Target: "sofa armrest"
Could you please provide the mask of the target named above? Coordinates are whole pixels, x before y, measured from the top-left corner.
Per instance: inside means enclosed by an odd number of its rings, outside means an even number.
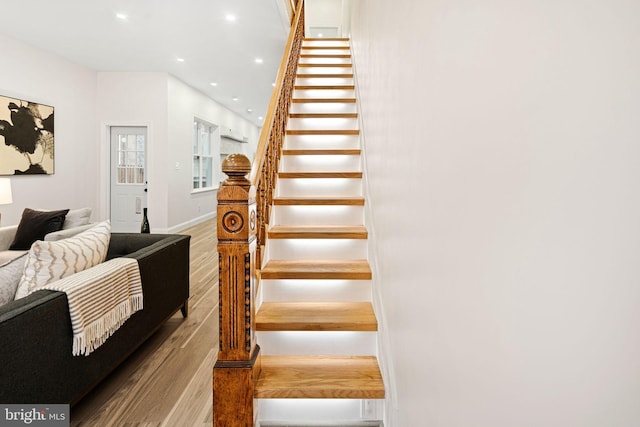
[[[17,225],[10,226],[0,227],[0,251],[8,250],[15,237],[16,232],[18,227]]]

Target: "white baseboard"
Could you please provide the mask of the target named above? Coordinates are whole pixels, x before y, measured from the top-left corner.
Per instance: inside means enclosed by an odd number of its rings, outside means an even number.
[[[206,220],[216,217],[216,212],[214,211],[198,217],[194,218],[190,220],[174,226],[170,227],[165,231],[159,230],[154,230],[154,232],[169,234],[175,234],[194,226]]]

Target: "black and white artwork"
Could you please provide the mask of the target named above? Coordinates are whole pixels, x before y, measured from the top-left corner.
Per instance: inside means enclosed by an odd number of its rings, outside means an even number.
[[[0,175],[43,174],[54,174],[54,107],[23,100],[0,96]]]

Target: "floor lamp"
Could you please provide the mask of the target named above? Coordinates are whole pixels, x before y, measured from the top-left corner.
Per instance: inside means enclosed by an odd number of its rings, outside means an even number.
[[[11,183],[9,178],[0,178],[0,205],[6,204],[10,204],[13,202],[12,198]],[[0,226],[1,224],[1,213],[0,215]]]

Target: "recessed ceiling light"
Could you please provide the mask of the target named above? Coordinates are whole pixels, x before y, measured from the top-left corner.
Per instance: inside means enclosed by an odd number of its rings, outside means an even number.
[[[183,58],[177,58],[176,60],[179,62],[185,62],[185,59]]]
[[[259,116],[258,119],[259,120],[261,121],[265,119],[261,116]]]
[[[274,83],[273,81],[272,86],[275,87],[276,85],[275,81]]]
[[[211,86],[216,87],[218,84],[215,82],[211,82],[210,84]]]
[[[253,109],[249,108],[247,110],[248,113],[252,113],[253,111]]]
[[[318,35],[319,38],[322,38],[323,36],[322,32],[321,34],[320,32]]]
[[[232,14],[227,14],[225,17],[226,20],[232,22],[236,21],[236,16]]]
[[[117,13],[116,16],[118,19],[125,20],[127,19],[127,15],[123,13]]]
[[[261,58],[256,58],[255,61],[257,64],[261,64],[263,63],[263,59]]]
[[[236,97],[233,97],[232,99],[233,101],[237,101],[240,99]]]

